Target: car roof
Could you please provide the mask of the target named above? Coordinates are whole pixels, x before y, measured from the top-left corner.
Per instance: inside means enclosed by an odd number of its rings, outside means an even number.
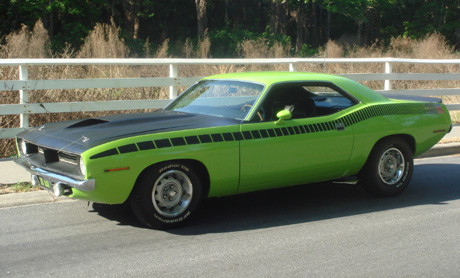
[[[353,80],[340,76],[321,73],[299,72],[286,72],[274,71],[272,72],[244,72],[220,74],[207,77],[203,79],[210,80],[214,80],[218,79],[225,80],[233,80],[255,82],[264,84],[267,88],[276,83],[303,81],[314,81],[331,82],[337,85],[354,96],[362,102],[366,103],[377,102],[388,102],[387,98],[379,94],[367,87]]]
[[[206,79],[220,79],[250,81],[263,83],[267,85],[280,82],[291,81],[318,80],[316,81],[329,81],[334,78],[339,76],[319,73],[299,72],[284,72],[274,71],[272,72],[244,72],[221,74],[215,75],[207,77]]]

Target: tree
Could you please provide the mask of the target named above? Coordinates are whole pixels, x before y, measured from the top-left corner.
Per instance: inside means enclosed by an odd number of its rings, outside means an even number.
[[[292,3],[294,5],[295,9],[292,13],[294,19],[296,23],[296,52],[300,52],[305,42],[304,36],[306,28],[307,22],[306,12],[307,6],[308,1],[306,0],[297,0]]]
[[[332,13],[337,14],[341,14],[354,20],[357,26],[357,32],[356,30],[357,40],[360,45],[361,41],[362,29],[364,23],[367,19],[367,14],[370,4],[371,0],[325,0],[325,5]]]
[[[289,26],[289,5],[288,1],[284,0],[271,0],[270,11],[271,11],[270,16],[270,30],[275,33],[279,33],[284,36],[285,35],[287,35],[287,33]]]
[[[203,39],[207,28],[207,10],[206,8],[207,4],[207,0],[195,0],[196,7],[197,21],[197,32],[198,38],[199,40]]]

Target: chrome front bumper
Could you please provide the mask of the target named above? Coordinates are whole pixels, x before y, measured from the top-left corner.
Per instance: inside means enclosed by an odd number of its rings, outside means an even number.
[[[39,185],[43,188],[55,192],[53,193],[57,196],[65,195],[63,193],[65,188],[74,188],[81,191],[91,191],[95,189],[95,179],[79,180],[74,179],[66,176],[48,171],[38,167],[34,166],[24,159],[20,157],[16,157],[14,160],[17,164],[23,167],[32,174],[32,183],[35,185]],[[49,183],[49,187],[41,183],[41,179]]]

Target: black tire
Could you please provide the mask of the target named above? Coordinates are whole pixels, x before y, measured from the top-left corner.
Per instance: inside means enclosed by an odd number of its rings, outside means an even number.
[[[403,192],[407,187],[410,181],[413,171],[413,154],[411,149],[405,141],[399,138],[389,138],[381,141],[374,147],[365,165],[359,174],[360,183],[367,191],[376,196],[387,197],[395,196]]]
[[[150,227],[156,229],[168,229],[180,226],[187,222],[197,211],[204,198],[204,187],[200,178],[188,163],[178,162],[172,162],[168,163],[163,163],[148,170],[141,176],[131,195],[130,202],[133,211],[136,216],[141,222]]]

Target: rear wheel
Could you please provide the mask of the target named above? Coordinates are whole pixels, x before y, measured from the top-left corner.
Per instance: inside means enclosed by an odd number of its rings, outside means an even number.
[[[203,186],[199,177],[188,163],[171,162],[158,165],[152,168],[141,177],[139,183],[134,190],[130,200],[131,206],[134,213],[141,222],[150,227],[158,229],[167,229],[179,226],[187,222],[196,211],[204,198]]]
[[[366,163],[359,175],[360,182],[365,189],[371,193],[378,196],[394,196],[403,192],[407,187],[411,178],[413,170],[413,154],[408,144],[403,140],[399,138],[389,138],[380,142],[375,146]]]

